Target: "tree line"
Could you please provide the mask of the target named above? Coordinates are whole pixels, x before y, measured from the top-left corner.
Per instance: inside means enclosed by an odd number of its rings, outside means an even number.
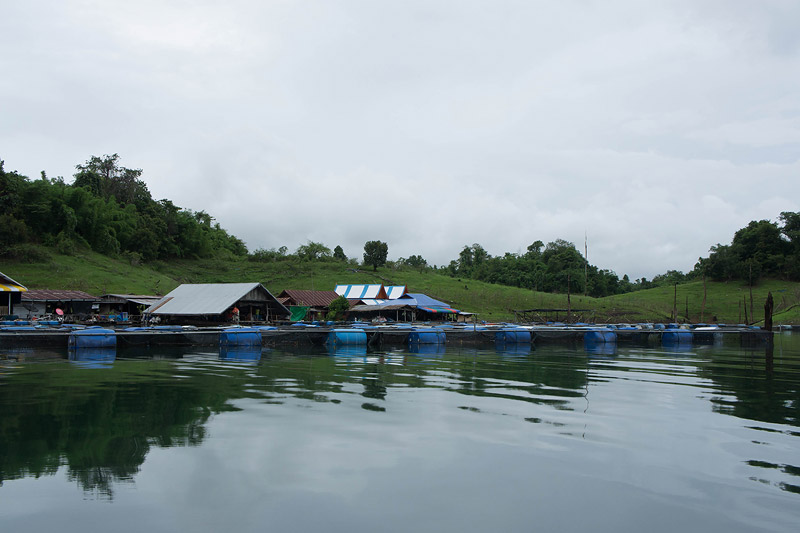
[[[83,164],[77,165],[73,183],[68,185],[61,176],[50,180],[43,171],[39,179],[32,180],[14,171],[6,171],[0,160],[0,252],[7,257],[36,260],[36,249],[29,245],[40,244],[54,247],[61,253],[70,254],[82,246],[109,256],[127,255],[134,259],[146,261],[173,258],[245,257],[248,252],[244,242],[229,234],[206,212],[183,209],[166,199],[155,201],[141,178],[142,170],[122,167],[118,154],[93,156]]]
[[[540,239],[528,246],[525,252],[492,256],[479,244],[465,245],[457,257],[444,266],[431,266],[420,254],[388,261],[388,244],[378,240],[365,242],[362,262],[346,256],[341,246],[331,249],[322,243],[309,241],[290,253],[286,246],[249,252],[243,241],[227,232],[206,212],[180,208],[167,199],[154,200],[141,178],[142,170],[123,167],[117,154],[94,157],[76,166],[73,184],[67,184],[62,177],[49,179],[43,171],[40,178],[33,180],[14,171],[6,171],[0,159],[0,256],[24,260],[41,260],[36,244],[54,247],[61,253],[70,254],[82,246],[109,256],[128,256],[133,262],[175,258],[246,258],[252,261],[341,261],[354,265],[435,271],[454,277],[476,280],[547,292],[582,294],[600,297],[705,278],[717,281],[743,281],[753,284],[763,277],[800,281],[800,213],[782,212],[777,223],[766,220],[752,221],[734,234],[731,244],[711,246],[707,258],[701,257],[689,273],[670,270],[649,280],[643,277],[636,281],[590,264],[573,243],[560,239],[544,244]]]

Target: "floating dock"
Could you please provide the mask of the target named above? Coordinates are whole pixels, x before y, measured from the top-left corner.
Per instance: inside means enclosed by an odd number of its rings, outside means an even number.
[[[202,346],[216,346],[239,342],[231,339],[247,339],[248,344],[259,343],[269,347],[323,345],[355,339],[373,349],[406,345],[417,342],[464,346],[528,343],[536,345],[551,344],[626,344],[648,346],[683,344],[725,344],[745,346],[759,345],[771,338],[773,333],[753,326],[717,326],[671,327],[664,325],[621,326],[613,325],[540,325],[494,324],[487,325],[413,324],[376,325],[357,323],[350,325],[323,326],[303,324],[277,327],[267,326],[245,328],[177,326],[103,329],[104,338],[111,337],[117,347]],[[40,347],[65,348],[76,343],[76,336],[86,336],[95,328],[75,325],[58,327],[8,326],[0,327],[0,348]],[[248,334],[234,335],[229,334],[244,331]]]

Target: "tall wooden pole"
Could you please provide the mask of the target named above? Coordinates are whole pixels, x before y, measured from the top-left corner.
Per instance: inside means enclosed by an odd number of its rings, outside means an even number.
[[[570,286],[571,276],[572,275],[568,274],[568,284],[567,305],[567,317],[566,319],[567,323],[570,323],[571,317],[571,307],[570,290]]]
[[[588,287],[588,236],[585,231],[585,271],[584,275],[585,279],[584,288],[584,297],[588,296],[587,295]]]
[[[673,307],[672,314],[673,318],[673,322],[677,323],[677,283],[675,283],[674,286],[674,294]]]
[[[750,324],[747,307],[747,299],[746,295],[743,295],[744,305],[744,310],[745,324],[748,325]]]
[[[707,293],[706,288],[706,277],[704,272],[703,277],[703,298],[701,308],[701,323],[705,323],[704,317],[704,313],[706,302],[706,297]]]
[[[773,327],[773,310],[774,306],[773,297],[769,291],[765,304],[765,316],[764,329],[767,331],[772,331]]]
[[[750,316],[752,321],[755,322],[755,317],[753,307],[753,302],[752,285],[753,287],[752,278],[752,258],[749,265],[749,276],[750,280],[749,284],[750,304]]]

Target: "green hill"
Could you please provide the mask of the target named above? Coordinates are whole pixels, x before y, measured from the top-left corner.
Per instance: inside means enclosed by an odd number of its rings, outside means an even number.
[[[64,255],[43,247],[36,262],[2,260],[0,270],[30,288],[75,289],[98,295],[110,293],[165,294],[182,283],[198,283],[258,281],[276,294],[285,289],[332,290],[337,284],[378,283],[407,286],[411,292],[421,292],[447,302],[457,308],[477,313],[480,321],[514,320],[514,310],[537,309],[567,309],[567,295],[547,293],[451,277],[426,269],[420,271],[404,267],[395,269],[384,266],[375,272],[350,263],[332,260],[305,261],[292,256],[278,261],[255,261],[242,258],[157,261],[137,264],[84,250],[71,255]],[[594,298],[571,294],[570,303],[572,310],[589,310],[574,313],[574,320],[606,322],[670,321],[675,297],[675,286],[666,286],[602,298]],[[718,322],[739,323],[744,321],[744,299],[750,316],[750,288],[742,282],[707,282],[705,308],[702,313],[703,281],[694,281],[677,285],[677,308],[679,321],[711,322],[715,316]],[[752,288],[753,323],[763,322],[764,304],[768,292],[772,292],[775,304],[775,324],[800,324],[800,283],[766,280]],[[539,318],[555,318],[555,313],[538,313]],[[558,316],[562,321],[565,317],[563,311]]]

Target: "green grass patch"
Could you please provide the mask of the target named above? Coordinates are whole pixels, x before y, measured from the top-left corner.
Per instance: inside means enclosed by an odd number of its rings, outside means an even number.
[[[427,270],[380,268],[375,272],[346,262],[332,261],[304,261],[293,258],[278,261],[218,260],[177,260],[138,264],[128,258],[110,258],[87,250],[71,255],[62,255],[47,247],[41,251],[46,260],[38,262],[3,259],[0,270],[31,289],[69,289],[82,290],[96,296],[109,293],[165,294],[182,283],[259,282],[275,294],[285,289],[333,290],[337,284],[362,284],[406,285],[409,291],[427,294],[462,310],[477,313],[480,320],[495,321],[515,319],[514,310],[537,309],[567,309],[567,295],[545,293],[451,277]],[[707,322],[744,323],[746,306],[749,322],[763,323],[764,305],[768,291],[773,293],[776,324],[800,324],[800,283],[766,280],[752,288],[752,318],[750,312],[751,288],[742,283],[707,282],[705,304],[703,308],[703,281],[697,281],[678,285],[676,300],[674,286],[667,286],[603,298],[570,295],[570,309],[589,309],[572,317],[576,320],[606,322],[664,322],[672,320],[673,306],[676,302],[678,321]]]

